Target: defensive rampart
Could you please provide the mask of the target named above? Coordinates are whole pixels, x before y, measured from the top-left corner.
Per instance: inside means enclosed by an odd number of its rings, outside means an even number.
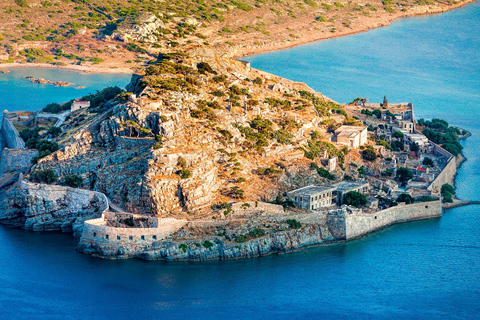
[[[444,149],[437,145],[434,145],[434,153],[440,155],[447,157],[447,164],[440,173],[430,185],[427,189],[433,193],[440,194],[441,188],[443,184],[450,183],[453,179],[456,174],[456,157],[454,156]]]
[[[180,220],[172,218],[163,218],[157,219],[156,227],[152,228],[121,228],[108,226],[103,214],[101,218],[89,220],[85,221],[82,234],[79,241],[77,249],[82,252],[89,254],[99,254],[103,256],[128,257],[132,258],[148,249],[154,242],[162,240],[167,236],[175,232],[187,223],[187,220]]]
[[[436,201],[417,203],[407,205],[403,204],[373,213],[354,212],[345,214],[345,239],[348,240],[359,237],[371,232],[397,223],[438,217],[442,216],[442,205],[440,200]]]

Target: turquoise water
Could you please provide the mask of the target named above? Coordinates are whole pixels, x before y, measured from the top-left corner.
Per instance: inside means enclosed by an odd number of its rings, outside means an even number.
[[[75,252],[75,241],[70,235],[54,233],[34,233],[0,226],[0,318],[83,319],[141,318],[182,319],[386,319],[480,319],[480,205],[447,210],[442,218],[398,225],[347,243],[308,249],[296,253],[243,260],[170,263],[159,262],[98,260]],[[388,27],[357,35],[313,44],[276,53],[248,58],[256,67],[302,81],[339,101],[347,101],[363,95],[374,101],[381,101],[386,93],[390,101],[413,101],[418,115],[426,117],[440,116],[473,132],[473,136],[463,142],[467,159],[458,174],[458,195],[463,198],[480,200],[479,136],[479,41],[478,36],[480,16],[479,5],[475,4],[443,15],[402,20]],[[266,65],[269,60],[287,61],[295,67],[287,73],[286,64]],[[436,63],[430,64],[425,55],[432,53]],[[437,54],[422,48],[442,49]],[[359,46],[368,42],[368,52]],[[452,43],[448,52],[441,46]],[[344,70],[351,74],[355,71],[356,76],[353,80]],[[390,69],[387,61],[395,62]]]
[[[6,109],[10,111],[17,111],[21,110],[36,111],[53,102],[59,103],[84,96],[90,93],[94,93],[108,86],[118,86],[122,88],[130,82],[131,74],[93,74],[67,70],[62,70],[43,68],[18,67],[9,69],[11,72],[4,74],[0,74],[0,111]],[[73,83],[73,85],[68,87],[56,87],[50,84],[35,84],[30,82],[30,80],[22,78],[22,76],[32,76],[36,78],[42,78],[53,81],[64,81]],[[75,89],[79,86],[86,86],[82,89]]]

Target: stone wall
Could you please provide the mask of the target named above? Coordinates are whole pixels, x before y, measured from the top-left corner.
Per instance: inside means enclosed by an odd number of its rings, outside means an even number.
[[[232,204],[232,210],[234,211],[231,216],[253,215],[251,214],[260,215],[277,214],[281,215],[285,214],[283,207],[284,206],[269,203],[261,202],[248,201],[244,202],[238,202]]]
[[[101,218],[85,221],[82,234],[80,238],[77,250],[87,254],[98,254],[102,256],[114,256],[120,258],[124,257],[133,258],[150,248],[155,242],[163,240],[167,236],[175,232],[186,224],[188,220],[179,220],[172,218],[164,218],[158,219],[158,225],[154,228],[120,228],[107,226],[103,215]]]
[[[25,149],[25,145],[24,141],[20,137],[18,132],[14,126],[9,119],[7,119],[4,115],[1,128],[1,134],[3,137],[5,147],[12,149]]]
[[[441,200],[436,201],[417,203],[407,205],[403,204],[380,211],[372,213],[354,212],[345,214],[345,224],[346,240],[349,240],[396,223],[439,217],[442,215],[442,209]]]
[[[446,150],[435,144],[434,150],[435,154],[439,154],[445,156],[449,159],[446,165],[439,175],[435,179],[430,185],[427,190],[431,191],[436,194],[440,194],[441,188],[442,185],[448,183],[452,183],[451,182],[456,174],[456,158]]]

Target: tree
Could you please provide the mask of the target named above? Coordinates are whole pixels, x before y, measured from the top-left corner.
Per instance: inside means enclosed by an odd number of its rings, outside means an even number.
[[[368,203],[366,196],[363,194],[359,192],[355,191],[349,191],[349,192],[345,194],[344,200],[344,204],[350,205],[358,208],[359,207],[364,206]]]
[[[414,177],[413,172],[407,168],[401,167],[399,169],[398,167],[396,178],[397,179],[403,184]]]
[[[73,174],[69,175],[66,175],[64,180],[66,185],[76,188],[80,186],[82,184],[83,180],[84,179],[80,176]]]
[[[449,184],[443,184],[441,188],[441,194],[443,198],[443,202],[453,202],[452,196],[455,194],[455,190],[454,187]]]
[[[37,182],[42,182],[50,184],[50,183],[55,182],[57,181],[58,177],[56,173],[51,169],[48,169],[44,170],[35,170],[35,171],[32,175],[32,179]]]
[[[419,145],[415,142],[413,142],[410,149],[411,149],[411,151],[415,153],[418,157],[418,151],[419,153],[420,149]]]
[[[423,160],[422,164],[428,167],[433,167],[434,165],[434,163],[432,159],[427,157]]]
[[[397,198],[397,202],[405,202],[406,204],[410,204],[414,202],[415,200],[411,195],[406,193],[403,193]]]
[[[62,111],[62,108],[60,104],[56,103],[51,103],[47,105],[46,106],[43,110],[44,112],[53,113],[58,113]]]
[[[47,132],[48,135],[49,133],[52,137],[56,137],[62,133],[62,129],[59,127],[52,126],[54,127],[49,128]]]
[[[375,151],[372,146],[366,146],[368,147],[364,150],[362,152],[363,157],[365,160],[372,161],[376,160],[377,156],[375,152]]]
[[[399,139],[403,138],[404,134],[400,131],[396,131],[393,133],[393,137],[395,138],[399,138]]]

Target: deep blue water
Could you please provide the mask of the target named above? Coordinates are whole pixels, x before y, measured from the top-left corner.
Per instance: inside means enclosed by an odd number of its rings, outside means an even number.
[[[0,318],[87,319],[138,318],[185,319],[270,319],[476,319],[480,318],[480,206],[470,206],[445,211],[442,218],[397,225],[348,243],[307,249],[297,253],[244,260],[170,263],[159,262],[98,260],[75,252],[75,240],[68,234],[28,232],[0,226]],[[249,58],[254,66],[290,78],[304,81],[316,89],[339,101],[348,101],[358,96],[365,96],[374,101],[381,101],[385,93],[390,101],[412,101],[419,116],[430,117],[437,116],[470,130],[473,135],[463,142],[468,160],[459,171],[457,182],[458,197],[480,200],[480,167],[478,163],[480,154],[479,55],[480,5],[474,4],[462,9],[440,15],[398,21],[391,26],[344,38],[325,41],[288,50]],[[278,63],[267,66],[268,59]]]
[[[0,111],[6,109],[10,111],[26,110],[29,111],[36,111],[44,107],[48,104],[54,102],[58,103],[67,101],[71,99],[78,98],[105,88],[107,86],[117,86],[124,88],[130,81],[131,75],[118,73],[93,74],[67,70],[41,68],[20,67],[9,69],[11,73],[0,74]],[[73,83],[73,85],[68,87],[56,87],[50,84],[35,84],[30,82],[30,80],[22,78],[22,76],[32,76],[36,78],[42,78],[53,81],[64,81]],[[79,86],[86,86],[82,89],[75,89]]]

